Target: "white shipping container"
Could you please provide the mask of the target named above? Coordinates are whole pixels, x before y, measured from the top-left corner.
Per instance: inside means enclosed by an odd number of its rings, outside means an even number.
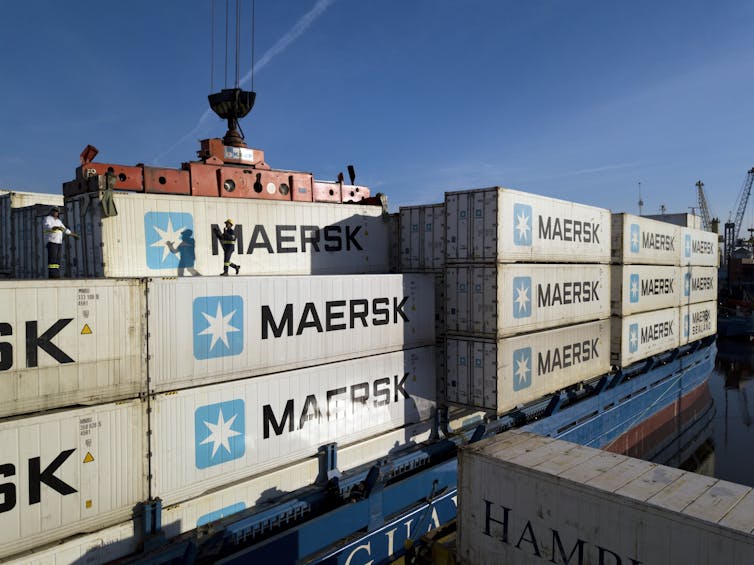
[[[626,316],[612,318],[611,341],[611,360],[612,364],[625,367],[633,363],[659,353],[679,347],[680,343],[679,308],[669,308]]]
[[[505,264],[501,265],[479,265],[449,266],[446,270],[446,325],[448,333],[484,337],[501,337],[606,318],[610,316],[610,266],[593,264],[582,265],[568,264]]]
[[[63,206],[63,199],[62,195],[13,191],[1,191],[0,196],[0,271],[13,271],[13,232],[14,232],[11,209],[29,206],[36,204],[44,204],[49,206]],[[42,237],[41,231],[37,236]]]
[[[258,507],[278,500],[287,493],[313,484],[322,470],[317,457],[313,456],[245,480],[216,489],[198,497],[164,508],[162,515],[163,530],[167,537],[172,537],[250,508]],[[387,432],[360,442],[345,446],[337,446],[338,471],[344,472],[366,463],[385,458],[386,454],[398,451],[429,439],[432,425],[430,420]],[[451,429],[455,429],[463,422],[456,420],[450,422]]]
[[[681,268],[683,279],[683,292],[680,303],[682,305],[687,305],[693,303],[712,301],[717,300],[718,294],[718,272],[716,267],[686,266]]]
[[[533,434],[510,431],[463,448],[459,453],[458,520],[458,558],[463,563],[503,563],[512,565],[535,563],[665,564],[754,563],[754,489],[745,486]]]
[[[387,272],[389,268],[389,222],[381,207],[352,204],[306,203],[233,198],[219,198],[114,192],[113,199],[118,215],[105,217],[97,192],[65,199],[68,219],[83,238],[71,246],[70,267],[74,277],[102,277],[195,276],[221,273],[223,264],[223,250],[213,233],[212,226],[222,227],[225,219],[232,218],[237,237],[236,252],[231,260],[246,274],[326,274]]]
[[[691,342],[713,335],[717,333],[717,301],[711,301],[709,302],[697,303],[680,307],[681,332],[680,345],[684,345]]]
[[[683,244],[681,240],[681,228],[672,224],[624,213],[617,213],[612,215],[612,262],[619,264],[644,264],[678,266],[683,252]]]
[[[137,530],[133,520],[125,523],[103,529],[93,533],[80,535],[18,556],[2,562],[7,565],[100,565],[125,557],[138,551],[141,541],[141,532]]]
[[[718,234],[702,230],[698,230],[689,228],[681,228],[681,235],[683,239],[683,246],[681,252],[680,264],[684,266],[689,265],[698,266],[719,267],[719,251]]]
[[[198,495],[209,489],[276,468],[316,454],[319,446],[332,442],[343,445],[429,418],[435,405],[435,347],[420,348],[221,384],[156,395],[153,402],[152,435],[152,495],[160,497],[169,505]]]
[[[509,262],[606,263],[610,262],[610,210],[498,187],[478,190],[446,193],[447,226],[446,233],[448,262]]]
[[[138,396],[146,391],[145,330],[146,323],[145,284],[137,280],[66,280],[62,279],[36,282],[0,281],[0,327],[4,327],[0,360],[0,417],[79,404],[96,404]]]
[[[437,271],[442,270],[445,264],[445,204],[434,204],[421,206],[400,207],[401,249],[401,272],[418,271]]]
[[[679,267],[651,265],[616,265],[611,268],[611,311],[613,315],[623,316],[646,311],[675,307],[680,305],[686,286]]]
[[[149,283],[148,304],[150,320],[149,357],[148,366],[152,390],[161,391],[241,378],[426,345],[435,343],[434,275],[429,274],[300,277],[210,277],[156,280]]]
[[[606,373],[610,367],[610,321],[604,320],[492,341],[470,340],[447,338],[447,384],[446,401],[503,413],[580,382]],[[463,398],[458,391],[464,391]]]
[[[4,469],[3,502],[0,511],[0,557],[4,557],[80,533],[95,531],[130,519],[136,505],[147,498],[145,459],[146,455],[145,412],[142,401],[132,400],[1,421],[0,426],[0,463]]]

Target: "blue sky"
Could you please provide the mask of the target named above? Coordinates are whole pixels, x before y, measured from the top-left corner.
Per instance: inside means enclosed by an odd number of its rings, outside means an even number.
[[[266,161],[276,168],[312,171],[318,179],[332,180],[352,162],[359,182],[387,194],[392,206],[442,201],[443,191],[500,185],[635,213],[641,181],[646,213],[657,213],[662,203],[671,211],[686,211],[696,203],[694,182],[704,180],[712,211],[725,219],[732,210],[748,168],[754,167],[754,40],[754,2],[666,1],[611,2],[578,0],[462,1],[428,0],[324,0],[290,1],[256,0],[256,107],[242,123],[250,146],[265,150]],[[194,158],[199,138],[222,136],[226,128],[218,118],[205,115],[210,87],[210,1],[136,0],[117,2],[34,1],[4,2],[0,33],[4,55],[0,61],[3,106],[0,111],[0,187],[57,193],[63,181],[72,179],[81,149],[89,142],[100,149],[99,161],[176,167]],[[223,62],[217,57],[215,90],[223,86]],[[248,40],[241,63],[242,74],[250,69]]]

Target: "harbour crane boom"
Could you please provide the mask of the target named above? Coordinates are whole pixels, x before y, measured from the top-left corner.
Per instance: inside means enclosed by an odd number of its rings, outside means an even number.
[[[738,207],[734,221],[735,229],[734,245],[736,241],[738,241],[744,216],[751,191],[752,185],[754,182],[754,167],[748,171],[746,179],[745,179],[740,193],[738,199]]]
[[[697,190],[698,202],[703,224],[703,229],[709,231],[711,228],[711,216],[706,198],[704,191],[704,184],[699,180],[696,184]]]

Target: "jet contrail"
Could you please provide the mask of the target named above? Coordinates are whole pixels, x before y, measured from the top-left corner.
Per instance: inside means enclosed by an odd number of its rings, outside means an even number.
[[[314,22],[335,0],[318,0],[312,9],[299,19],[288,32],[284,35],[268,50],[262,56],[254,66],[254,72],[259,72],[276,56],[283,52],[286,48],[303,34]],[[171,147],[154,158],[153,162],[159,161],[171,153],[179,146],[189,139],[194,138],[197,134],[214,114],[209,108],[202,114],[194,128],[184,135]],[[248,71],[240,81],[241,85],[250,81],[252,72]]]

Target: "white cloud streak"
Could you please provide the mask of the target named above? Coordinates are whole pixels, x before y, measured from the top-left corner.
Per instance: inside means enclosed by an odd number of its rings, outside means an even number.
[[[318,0],[311,10],[305,14],[269,49],[265,52],[254,66],[254,72],[257,73],[266,67],[275,57],[283,52],[305,32],[336,0]],[[207,108],[201,116],[194,127],[169,148],[154,158],[153,162],[159,161],[169,155],[178,147],[190,139],[195,138],[214,114],[211,110]],[[249,71],[242,78],[239,84],[244,85],[250,81],[253,71]]]

